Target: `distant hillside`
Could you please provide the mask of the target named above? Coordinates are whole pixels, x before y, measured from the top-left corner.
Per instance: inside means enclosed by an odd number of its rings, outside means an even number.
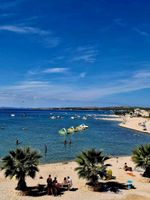
[[[31,108],[23,108],[7,107],[1,107],[0,110],[15,110],[13,109],[20,110],[105,110],[120,111],[120,110],[127,111],[131,111],[137,108],[141,109],[148,110],[150,111],[150,107],[137,107],[121,106],[112,106],[108,107],[47,107]]]

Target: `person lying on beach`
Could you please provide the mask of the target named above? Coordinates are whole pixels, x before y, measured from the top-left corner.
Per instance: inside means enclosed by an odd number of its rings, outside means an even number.
[[[128,167],[126,162],[124,165],[124,170],[127,171],[132,171],[132,167]]]

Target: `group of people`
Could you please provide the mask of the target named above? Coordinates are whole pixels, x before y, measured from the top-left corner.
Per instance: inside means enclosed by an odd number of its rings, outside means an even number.
[[[50,174],[49,177],[47,179],[47,183],[48,195],[52,195],[56,196],[61,194],[61,188],[68,188],[66,189],[70,190],[72,186],[72,181],[70,177],[68,176],[69,177],[64,177],[64,179],[62,183],[58,183],[57,178],[56,176],[53,181]]]

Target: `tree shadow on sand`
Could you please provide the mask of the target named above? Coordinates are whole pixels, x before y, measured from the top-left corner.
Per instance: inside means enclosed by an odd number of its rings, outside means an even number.
[[[29,196],[42,196],[47,194],[47,186],[43,184],[43,186],[41,183],[40,185],[29,187],[27,189],[26,195]]]
[[[111,192],[118,193],[122,190],[128,190],[128,188],[127,184],[123,183],[116,182],[112,181],[107,181],[109,182],[101,182],[97,183],[94,187],[91,183],[87,183],[88,186],[93,188],[93,191],[100,192],[106,192],[110,191]],[[135,189],[134,185],[133,187],[132,185],[132,189]]]
[[[38,184],[40,185],[29,187],[28,187],[26,192],[22,192],[25,193],[22,195],[30,196],[34,196],[32,197],[38,196],[42,196],[47,195],[47,185],[43,184]],[[64,192],[68,191],[67,188],[63,187],[61,187],[59,193],[55,196],[60,196],[64,194]],[[73,191],[71,192],[78,190],[78,188],[71,188],[70,191]]]

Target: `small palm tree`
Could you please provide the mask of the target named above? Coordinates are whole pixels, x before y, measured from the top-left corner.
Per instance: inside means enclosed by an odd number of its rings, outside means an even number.
[[[76,161],[79,165],[80,166],[74,169],[77,171],[78,171],[79,178],[83,178],[91,182],[93,184],[91,185],[96,185],[96,184],[98,180],[99,175],[101,176],[105,174],[103,173],[106,169],[107,165],[104,165],[104,163],[109,157],[103,155],[101,151],[96,151],[95,149],[91,149],[87,151],[83,151],[80,155],[77,156]]]
[[[18,181],[18,183],[16,189],[24,191],[25,189],[26,191],[26,186],[25,177],[27,176],[31,176],[29,177],[34,178],[36,174],[37,171],[38,173],[38,168],[37,166],[41,157],[41,155],[36,151],[30,149],[32,148],[27,147],[25,148],[18,148],[15,150],[9,152],[9,155],[5,156],[2,160],[2,170],[5,170],[5,176],[8,177],[12,178],[15,176]]]
[[[148,177],[150,177],[150,144],[144,144],[146,145],[142,145],[133,150],[132,160],[136,163],[136,167],[140,167],[144,169],[145,170],[143,174],[143,176]]]

